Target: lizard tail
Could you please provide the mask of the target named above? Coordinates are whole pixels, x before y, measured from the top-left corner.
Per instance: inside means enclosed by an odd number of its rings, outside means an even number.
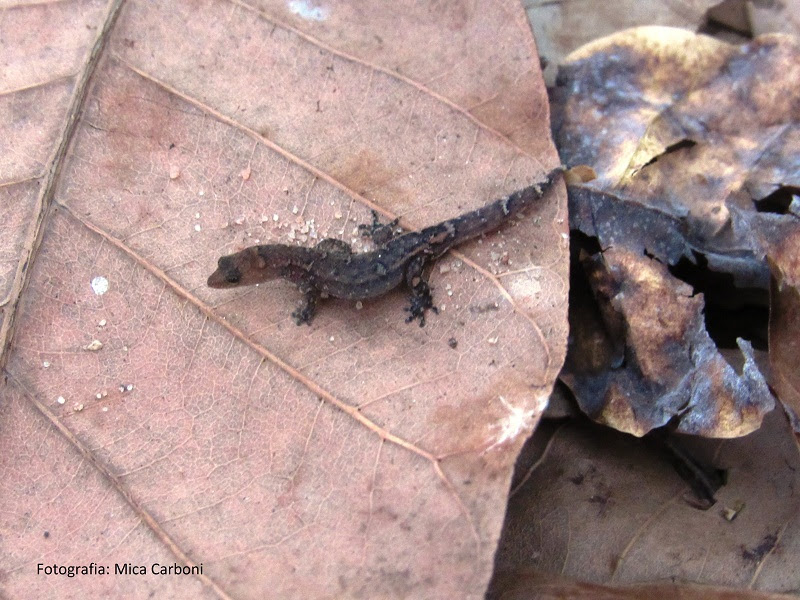
[[[549,172],[545,179],[488,204],[455,220],[453,224],[456,230],[455,234],[459,239],[464,240],[486,233],[500,226],[538,200],[542,198],[556,180],[564,172],[564,167],[560,166]]]

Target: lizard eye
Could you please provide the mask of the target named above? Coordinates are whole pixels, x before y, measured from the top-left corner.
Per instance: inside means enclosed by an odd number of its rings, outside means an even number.
[[[225,281],[230,284],[237,284],[241,279],[241,273],[232,260],[228,257],[221,257],[218,262],[218,268],[224,275]]]

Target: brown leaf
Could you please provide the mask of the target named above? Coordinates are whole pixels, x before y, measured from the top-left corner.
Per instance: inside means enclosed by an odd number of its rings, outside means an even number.
[[[770,383],[789,414],[796,434],[800,434],[800,372],[796,361],[800,353],[800,263],[797,258],[800,254],[800,236],[794,228],[781,238],[773,236],[774,245],[770,243],[772,275],[769,332],[770,354]],[[790,252],[775,252],[776,245]]]
[[[796,219],[779,199],[798,182],[796,119],[800,48],[794,38],[768,35],[740,48],[681,31],[662,28],[640,28],[596,42],[572,55],[563,72],[558,135],[565,163],[591,162],[599,177],[571,195],[571,226],[596,239],[590,260],[590,288],[603,308],[592,326],[604,329],[618,341],[603,344],[615,350],[597,364],[588,364],[598,336],[587,332],[576,336],[564,377],[589,416],[638,436],[673,419],[679,431],[717,437],[741,436],[755,429],[774,402],[754,361],[750,343],[765,347],[766,308],[769,273],[765,256],[774,252],[766,241],[778,227],[786,233],[799,231]],[[739,347],[744,360],[743,372],[737,372],[718,351],[717,347]]]
[[[529,444],[545,448],[531,455],[524,449],[510,498],[508,515],[497,557],[497,574],[530,570],[562,575],[570,579],[601,584],[655,583],[659,581],[723,586],[766,592],[795,593],[800,583],[797,571],[800,503],[795,490],[800,481],[800,455],[782,411],[774,411],[765,418],[763,427],[750,435],[730,441],[683,437],[682,442],[693,456],[728,471],[727,484],[716,493],[717,504],[709,510],[698,510],[685,501],[689,487],[646,441],[598,427],[571,423],[559,427],[544,446],[540,434],[553,429],[545,421]],[[623,597],[662,597],[630,589]]]
[[[684,0],[678,4],[669,2],[650,3],[637,0],[618,0],[614,3],[594,2],[526,2],[527,8],[541,56],[554,66],[561,64],[566,56],[577,48],[598,38],[629,28],[642,25],[660,25],[696,29],[702,24],[704,12],[718,0]]]
[[[523,219],[438,261],[431,276],[439,311],[423,330],[403,323],[404,293],[356,305],[338,300],[324,304],[312,327],[297,328],[289,317],[298,292],[285,282],[223,293],[204,286],[220,254],[263,241],[310,245],[327,236],[351,241],[373,207],[409,228],[436,223],[540,179],[557,162],[548,135],[547,101],[528,24],[519,6],[488,2],[462,6],[284,3],[257,5],[201,0],[158,3],[143,0],[79,8],[63,3],[7,9],[0,34],[16,61],[5,87],[4,138],[14,150],[0,153],[3,194],[17,216],[7,243],[2,363],[8,380],[0,401],[4,516],[0,517],[3,594],[9,596],[243,597],[482,597],[489,579],[515,455],[537,421],[563,360],[566,333],[567,245],[563,188],[555,189]],[[92,562],[110,569],[112,576],[38,575],[36,565],[88,565]],[[202,574],[177,579],[151,574],[153,563],[202,566]],[[33,39],[74,60],[63,70],[39,47],[22,47]],[[113,576],[115,564],[146,565],[145,577]],[[17,39],[8,27],[38,32]],[[55,25],[75,47],[53,38]]]
[[[572,51],[602,37],[640,26],[666,26],[707,33],[734,43],[746,42],[759,35],[780,32],[796,35],[800,32],[800,22],[797,17],[800,12],[800,0],[784,0],[777,2],[758,0],[683,0],[679,2],[642,2],[638,0],[618,0],[614,3],[598,2],[525,2],[540,54],[549,67],[544,72],[549,85],[555,80],[557,68]]]
[[[797,596],[786,594],[772,594],[733,589],[729,587],[663,583],[655,584],[623,585],[602,585],[572,581],[555,575],[527,570],[505,572],[493,581],[493,588],[486,597],[490,600],[584,600],[647,600],[657,598],[677,598],[681,600],[791,600]]]

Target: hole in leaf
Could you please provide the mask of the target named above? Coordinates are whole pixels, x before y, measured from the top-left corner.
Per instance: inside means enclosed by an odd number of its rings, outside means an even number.
[[[697,142],[690,139],[683,139],[665,148],[665,150],[660,154],[655,156],[641,167],[644,168],[651,165],[667,155],[685,149],[691,148],[697,145]]]
[[[745,0],[723,0],[706,11],[705,20],[699,29],[698,33],[727,38],[731,36],[753,39],[753,28],[750,15],[750,11]]]
[[[800,197],[800,187],[792,186],[781,186],[771,194],[759,200],[754,201],[757,212],[766,212],[780,214],[786,214],[790,212],[789,207],[795,199]]]
[[[704,294],[705,308],[704,312],[706,329],[712,339],[719,348],[736,348],[736,338],[742,338],[751,342],[754,348],[767,351],[768,343],[769,293],[766,289],[736,287],[732,274],[717,272],[709,269],[707,259],[701,253],[695,253],[696,265],[684,257],[676,265],[668,267],[671,274],[692,286],[695,294],[700,293]]]
[[[590,236],[577,229],[570,229],[571,253],[571,257],[574,259],[578,259],[580,251],[583,251],[589,255],[593,256],[602,252],[602,248],[597,237],[595,236]]]

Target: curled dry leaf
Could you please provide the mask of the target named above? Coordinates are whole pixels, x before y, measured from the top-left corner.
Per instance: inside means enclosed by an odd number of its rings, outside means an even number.
[[[774,403],[765,379],[753,360],[752,346],[766,347],[766,309],[770,276],[768,261],[783,272],[796,266],[798,222],[791,199],[800,184],[800,132],[798,128],[800,45],[789,36],[765,36],[743,46],[733,46],[677,29],[640,27],[593,43],[572,54],[560,73],[555,130],[565,164],[591,163],[599,178],[570,191],[571,227],[583,233],[583,254],[575,254],[586,277],[585,291],[600,304],[595,313],[576,315],[585,330],[575,326],[564,378],[591,417],[638,436],[673,420],[679,431],[714,437],[736,437],[754,430]],[[740,372],[726,362],[716,347],[739,347],[745,364]],[[744,313],[757,315],[751,322],[741,317]]]
[[[310,327],[299,328],[289,319],[298,292],[284,282],[221,293],[204,285],[219,256],[262,241],[312,245],[326,236],[351,242],[373,208],[413,229],[458,215],[541,179],[558,162],[549,134],[547,99],[529,26],[517,3],[323,3],[202,0],[86,2],[20,4],[1,13],[0,34],[4,60],[0,143],[14,143],[0,153],[0,193],[14,233],[3,239],[4,345],[0,466],[2,589],[3,596],[118,596],[122,584],[128,597],[177,597],[173,580],[151,575],[149,564],[203,564],[203,574],[188,581],[186,597],[482,597],[489,579],[516,452],[539,418],[562,362],[566,345],[566,200],[561,184],[523,218],[441,260],[430,279],[440,311],[424,329],[404,324],[404,293],[356,305],[330,300]],[[45,578],[35,572],[39,563],[147,565],[143,577]],[[91,353],[82,349],[98,335],[103,348]],[[66,66],[39,60],[50,53],[65,59]]]
[[[613,3],[595,2],[525,2],[541,54],[553,68],[545,70],[545,76],[555,75],[555,68],[571,52],[586,43],[621,30],[641,25],[661,25],[697,29],[703,23],[705,11],[720,0],[685,0],[678,4],[667,2],[650,3],[639,0],[618,0]]]

